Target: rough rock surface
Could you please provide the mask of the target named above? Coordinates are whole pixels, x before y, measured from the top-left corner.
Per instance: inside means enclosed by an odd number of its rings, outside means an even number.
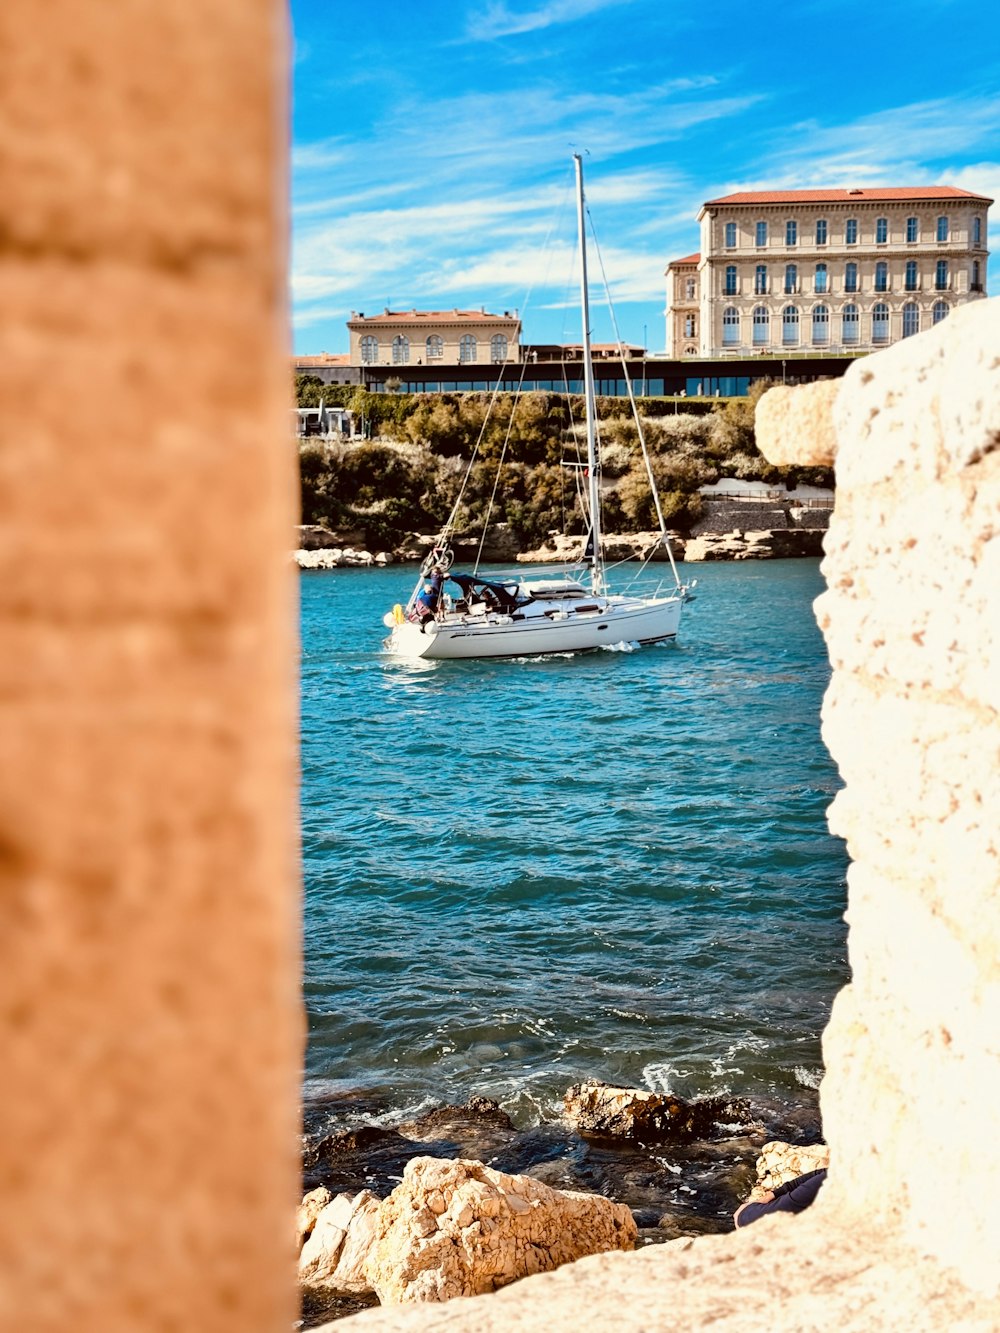
[[[299,1280],[304,1286],[327,1287],[342,1292],[364,1294],[372,1289],[365,1275],[365,1261],[374,1237],[380,1201],[372,1192],[366,1190],[354,1195],[340,1194],[324,1207],[317,1217],[311,1233],[302,1248],[299,1258]]]
[[[332,1200],[331,1192],[323,1185],[305,1194],[298,1209],[296,1219],[297,1247],[300,1251],[304,1242],[312,1232],[319,1215]]]
[[[547,1271],[586,1255],[613,1249],[632,1249],[637,1231],[629,1209],[597,1195],[555,1190],[528,1176],[511,1176],[471,1161],[445,1161],[421,1157],[409,1162],[402,1182],[379,1209],[375,1239],[368,1254],[367,1276],[383,1304],[436,1301],[488,1292],[528,1275]]]
[[[828,1167],[830,1158],[829,1147],[824,1144],[799,1146],[773,1140],[764,1146],[757,1160],[757,1188],[772,1191],[789,1181],[814,1170]]]
[[[757,560],[817,556],[823,554],[823,528],[783,528],[737,531],[724,534],[707,533],[689,538],[685,546],[684,559],[689,562]]]
[[[564,1111],[568,1119],[580,1132],[603,1136],[620,1137],[646,1142],[705,1136],[721,1123],[748,1123],[750,1116],[747,1103],[741,1099],[720,1097],[687,1102],[670,1095],[594,1082],[572,1086],[564,1095]]]

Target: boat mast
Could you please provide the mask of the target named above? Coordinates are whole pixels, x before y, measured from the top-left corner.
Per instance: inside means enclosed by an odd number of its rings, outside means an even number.
[[[591,577],[592,591],[596,594],[604,591],[603,567],[601,552],[599,469],[596,438],[596,401],[591,347],[582,162],[581,154],[573,154],[576,172],[582,328],[586,413],[586,427],[591,533]]]

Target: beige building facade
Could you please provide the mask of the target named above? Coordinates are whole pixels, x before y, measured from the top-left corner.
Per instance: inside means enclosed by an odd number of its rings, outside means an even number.
[[[350,336],[349,362],[354,366],[489,364],[520,361],[521,321],[509,312],[498,315],[479,310],[425,311],[385,311],[370,317],[361,312],[353,314],[347,325]]]
[[[876,350],[939,323],[957,306],[986,296],[987,215],[992,199],[952,187],[742,192],[707,201],[699,214],[702,246],[697,263],[698,344],[676,332],[691,327],[689,284],[692,255],[667,267],[667,354],[682,358],[830,352],[839,355]]]
[[[667,269],[667,303],[666,354],[669,359],[681,359],[686,356],[697,357],[699,348],[700,311],[699,296],[700,283],[698,270],[701,254],[697,252],[671,262]]]

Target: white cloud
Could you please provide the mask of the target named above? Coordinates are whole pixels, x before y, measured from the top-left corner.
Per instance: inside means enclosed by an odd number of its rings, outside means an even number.
[[[497,0],[485,7],[485,12],[474,17],[467,26],[466,36],[474,41],[487,41],[539,31],[557,24],[571,23],[605,9],[632,2],[632,0],[553,0],[533,9],[517,11],[502,0]]]

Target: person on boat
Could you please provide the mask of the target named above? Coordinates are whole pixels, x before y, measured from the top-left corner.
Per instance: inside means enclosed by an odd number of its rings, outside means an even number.
[[[734,1212],[734,1222],[737,1228],[742,1228],[764,1216],[777,1212],[800,1213],[812,1204],[827,1175],[827,1168],[821,1168],[787,1181],[772,1192],[766,1190],[756,1198],[748,1200]]]
[[[435,566],[417,597],[414,606],[415,615],[422,627],[429,621],[435,619],[441,604],[445,571],[441,566]]]

